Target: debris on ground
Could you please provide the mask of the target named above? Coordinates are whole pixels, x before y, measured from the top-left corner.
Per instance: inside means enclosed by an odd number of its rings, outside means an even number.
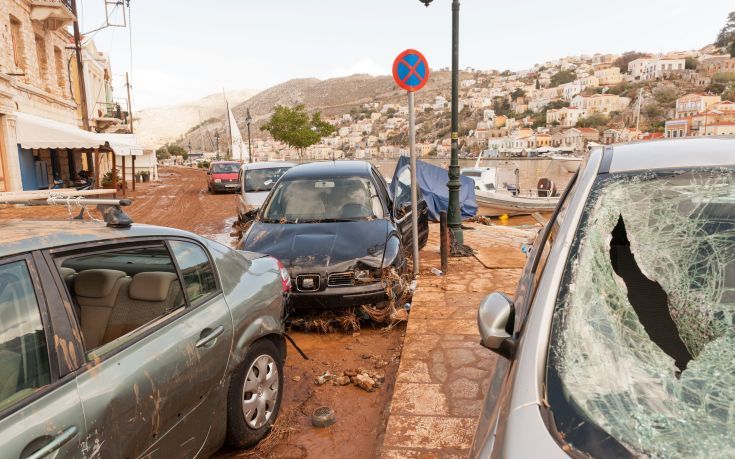
[[[430,271],[437,276],[442,276],[444,275],[443,271],[440,270],[434,267],[432,267]]]
[[[345,375],[338,377],[332,382],[336,385],[341,386],[342,386],[350,384],[350,377]]]
[[[332,374],[328,371],[324,371],[326,372],[321,375],[316,377],[314,381],[315,384],[320,386],[333,379],[335,375]]]
[[[354,377],[354,383],[359,387],[369,392],[373,391],[376,387],[376,383],[371,377],[364,373],[361,373]]]
[[[316,409],[312,415],[311,420],[312,425],[316,427],[328,427],[332,425],[336,422],[336,417],[334,411],[330,408],[325,406],[321,406]]]
[[[301,378],[299,375],[297,375],[292,378],[293,381],[298,382],[302,379]]]

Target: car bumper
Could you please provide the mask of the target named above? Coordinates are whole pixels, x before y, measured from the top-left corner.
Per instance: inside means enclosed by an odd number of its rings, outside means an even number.
[[[239,184],[235,183],[213,183],[211,186],[213,190],[218,191],[229,191],[234,192],[238,191],[239,187]]]
[[[311,292],[303,292],[293,289],[289,296],[289,304],[296,309],[316,308],[323,309],[332,309],[364,305],[375,304],[387,300],[388,296],[385,289],[381,283],[376,283],[356,286],[328,287],[323,290]]]

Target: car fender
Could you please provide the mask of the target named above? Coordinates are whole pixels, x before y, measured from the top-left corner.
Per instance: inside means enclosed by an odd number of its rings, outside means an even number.
[[[264,316],[258,318],[247,326],[235,339],[233,343],[233,349],[231,354],[230,371],[232,371],[240,365],[244,360],[247,353],[254,342],[266,337],[270,337],[275,338],[274,342],[285,358],[285,344],[283,334],[284,332],[282,323],[271,316]]]

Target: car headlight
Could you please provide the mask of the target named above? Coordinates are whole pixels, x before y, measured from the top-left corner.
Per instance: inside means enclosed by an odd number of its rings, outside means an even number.
[[[220,179],[215,179],[214,182],[216,183],[220,183],[223,181]]]
[[[377,282],[381,280],[382,275],[380,269],[375,269],[371,270],[356,270],[354,273],[354,278],[356,283],[368,283]]]

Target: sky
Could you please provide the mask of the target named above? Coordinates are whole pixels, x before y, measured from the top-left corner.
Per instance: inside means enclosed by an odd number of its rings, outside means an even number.
[[[130,20],[126,28],[110,27],[90,33],[105,23],[105,3],[113,0],[78,0],[82,33],[95,40],[98,49],[110,55],[116,96],[124,96],[124,73],[130,72],[134,110],[180,103],[229,89],[264,89],[294,78],[316,77],[324,79],[360,73],[390,75],[393,59],[406,48],[420,49],[433,69],[451,66],[451,0],[436,0],[427,8],[417,0],[130,0]],[[735,5],[731,0],[621,0],[602,2],[587,0],[462,0],[460,11],[460,68],[523,70],[548,60],[571,55],[633,51],[658,52],[697,49],[712,42]],[[121,22],[120,7],[112,14],[113,22]]]

